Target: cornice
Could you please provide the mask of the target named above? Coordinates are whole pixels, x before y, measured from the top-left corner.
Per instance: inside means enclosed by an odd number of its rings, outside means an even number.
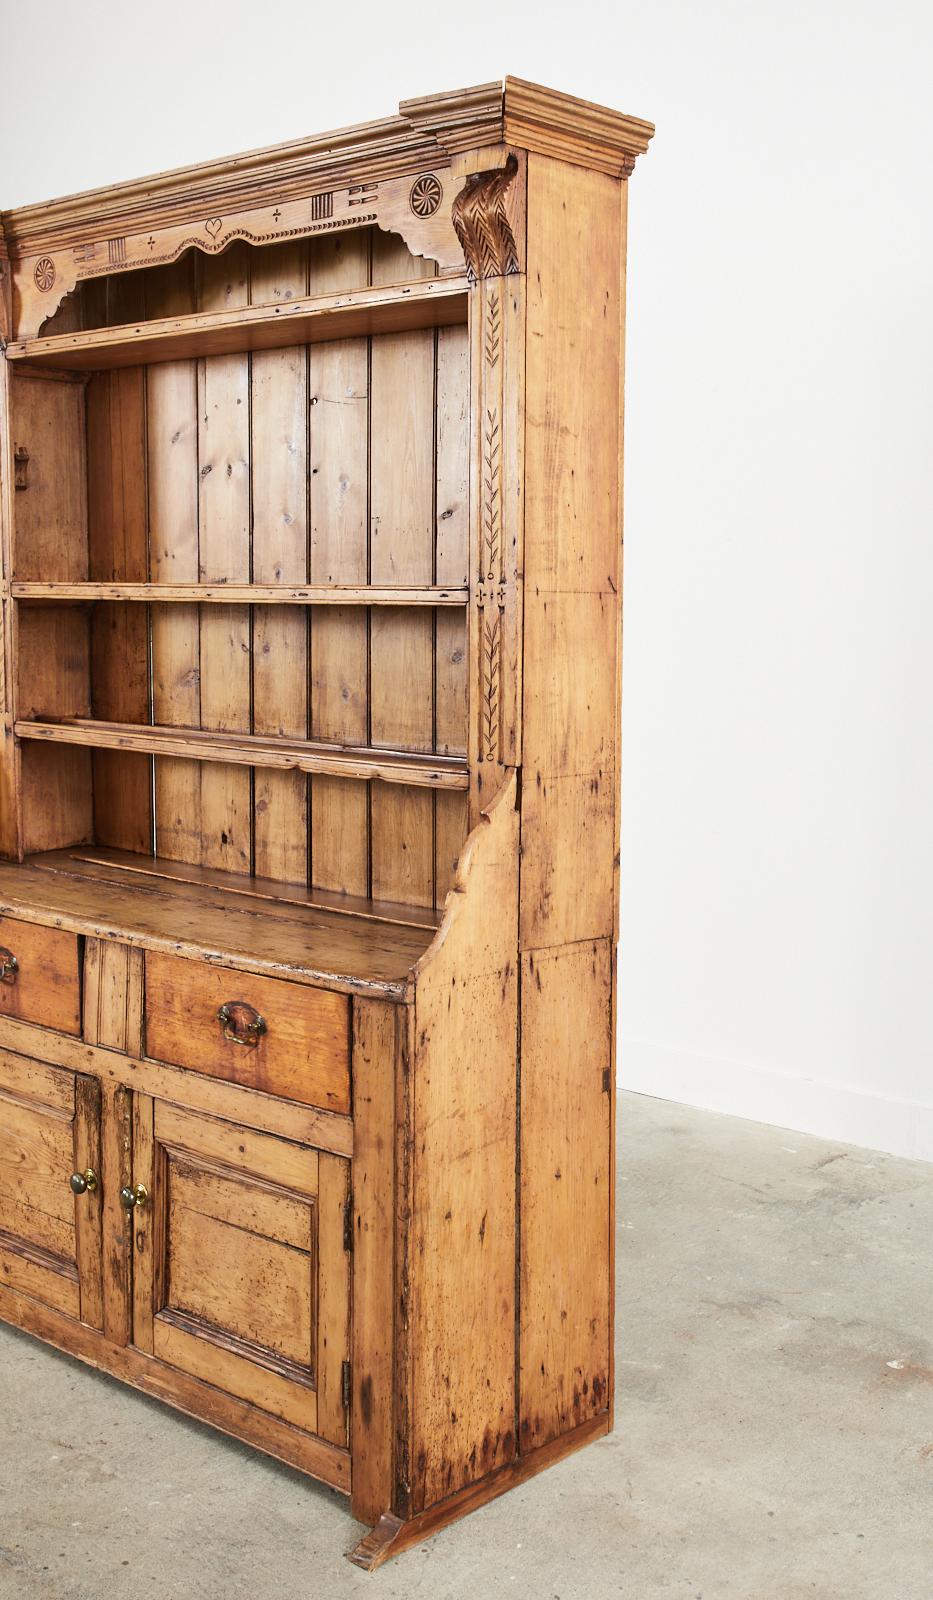
[[[646,149],[653,125],[513,77],[506,80],[400,102],[399,115],[318,135],[2,212],[2,223],[11,257],[20,259],[92,241],[170,227],[189,216],[224,215],[264,204],[270,193],[283,202],[342,184],[365,184],[448,166],[453,159],[503,142],[623,176],[630,172],[636,156]]]
[[[509,144],[621,177],[627,177],[633,169],[637,156],[644,153],[655,130],[651,123],[521,79],[506,77],[504,87],[503,139]]]

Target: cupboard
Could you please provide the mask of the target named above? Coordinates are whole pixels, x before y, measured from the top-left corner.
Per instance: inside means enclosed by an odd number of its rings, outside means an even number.
[[[343,1490],[367,1532],[351,1559],[368,1569],[612,1427],[614,1043],[618,883],[623,309],[628,180],[652,125],[510,77],[503,82],[402,103],[397,117],[4,214],[0,244],[0,610],[0,1317]]]

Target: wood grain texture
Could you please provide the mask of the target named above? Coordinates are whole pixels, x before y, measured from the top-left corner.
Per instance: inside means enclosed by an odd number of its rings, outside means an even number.
[[[434,555],[434,334],[428,331],[386,336],[373,344],[371,363],[370,563],[373,582],[432,582]],[[430,617],[420,613],[378,613],[371,621],[372,703],[370,717],[372,743],[426,752],[433,748],[433,631]],[[377,896],[426,905],[434,904],[433,800],[429,795],[375,791],[371,798],[372,832],[372,893]],[[398,239],[378,234],[373,245],[373,282],[425,277],[431,268],[411,257]]]
[[[226,730],[178,731],[172,727],[136,727],[130,724],[109,724],[88,719],[63,717],[57,720],[36,721],[18,720],[13,727],[19,739],[36,743],[156,753],[209,764],[219,771],[231,767],[256,767],[337,775],[343,778],[378,779],[387,784],[422,789],[441,788],[460,792],[468,788],[468,768],[459,758],[432,755],[420,757],[403,750],[372,748],[345,748],[318,742],[230,733]],[[230,867],[225,844],[217,859],[206,859],[205,865],[246,875],[242,858],[238,867]],[[380,899],[401,898],[388,892],[392,885],[378,885]],[[244,826],[249,831],[249,811]],[[430,904],[430,898],[415,903]]]
[[[374,1523],[392,1503],[393,1479],[394,1318],[396,1295],[394,1241],[395,1219],[395,1080],[399,1054],[397,1040],[398,1008],[384,1003],[359,1001],[354,1002],[352,1062],[354,1102],[353,1177],[353,1291],[351,1449],[353,1462],[352,1509],[357,1521]]]
[[[85,438],[85,394],[82,386],[33,377],[14,376],[11,397],[13,448],[28,451],[27,488],[16,493],[14,507],[13,573],[23,579],[56,577],[78,580],[89,577]]]
[[[120,1190],[133,1182],[132,1157],[132,1096],[124,1084],[101,1080],[101,1166],[103,1330],[110,1342],[123,1345],[130,1341],[132,1324],[131,1298],[133,1230],[132,1218],[120,1203]],[[141,952],[102,940],[88,939],[85,946],[83,1038],[90,1044],[137,1053],[139,1049],[142,1007]]]
[[[447,610],[466,606],[469,591],[463,586],[336,584],[289,584],[285,583],[207,584],[136,583],[122,581],[63,583],[55,582],[13,582],[11,589],[14,598],[32,601],[61,601],[124,600],[155,603],[244,604],[298,607],[387,606],[423,606]]]
[[[74,1157],[74,1115],[33,1101],[23,1101],[0,1090],[0,1257],[0,1280],[29,1294],[33,1283],[42,1298],[71,1312],[79,1305],[78,1248],[74,1199],[68,1185]]]
[[[529,952],[522,959],[521,1012],[522,1046],[521,1101],[521,1255],[520,1401],[522,1449],[535,1448],[608,1408],[611,1209],[610,1205],[611,1017],[611,941],[600,941],[557,950]]]
[[[248,581],[250,574],[250,478],[249,357],[244,354],[206,357],[198,363],[198,456],[199,578],[209,581]],[[246,607],[208,607],[200,617],[200,720],[202,728],[226,732],[250,731],[250,617]],[[250,774],[215,763],[204,763],[201,770],[202,862],[206,865],[244,873],[252,870]],[[199,300],[202,311],[248,304],[249,263],[244,246],[235,246],[227,253],[202,265]]]
[[[193,1113],[182,1107],[157,1102],[155,1108],[155,1140],[171,1151],[192,1154],[228,1169],[235,1174],[247,1174],[262,1181],[277,1185],[314,1200],[318,1193],[318,1152],[296,1143],[230,1124],[222,1120]]]
[[[250,371],[252,517],[251,578],[258,583],[303,583],[308,579],[308,356],[304,347],[295,346],[253,354]],[[252,617],[252,731],[306,737],[309,731],[308,660],[308,620],[305,614],[281,608],[256,607]],[[258,874],[296,883],[308,878],[308,784],[304,774],[259,771],[254,778],[254,870]],[[297,243],[264,250],[252,264],[250,299],[285,306],[304,293],[307,281],[306,251]]]
[[[352,1154],[352,1119],[291,1103],[189,1071],[104,1049],[0,1016],[0,1059],[6,1058],[7,1050],[28,1051],[36,1059],[28,1064],[41,1072],[45,1063],[78,1071],[136,1090],[136,1098],[151,1096],[168,1100],[192,1111],[235,1123],[246,1123],[259,1130],[348,1157]]]
[[[578,1428],[547,1445],[516,1458],[478,1482],[467,1486],[416,1517],[403,1520],[391,1513],[383,1514],[376,1525],[347,1556],[351,1562],[366,1571],[371,1571],[492,1500],[603,1435],[607,1430],[605,1418],[599,1418]]]
[[[149,482],[150,578],[155,583],[197,583],[199,578],[198,535],[198,414],[197,363],[192,360],[181,360],[150,369],[147,374],[147,453]],[[151,612],[151,713],[155,723],[197,727],[200,721],[200,662],[199,621],[196,606],[153,606]],[[201,767],[167,757],[156,760],[154,786],[156,847],[161,855],[186,861],[201,861]],[[196,292],[190,262],[183,261],[172,267],[147,274],[147,311],[153,316],[193,312]]]
[[[208,965],[150,952],[146,957],[146,1047],[148,1055],[271,1094],[341,1113],[349,1112],[349,1004],[345,996],[249,974],[223,972]],[[261,1016],[266,1028],[255,1045],[227,1038],[217,1012],[226,1002],[248,1006],[250,1016]]]
[[[81,1321],[95,1328],[103,1327],[102,1228],[102,1194],[99,1186],[74,1198],[74,1219]],[[73,1170],[84,1175],[90,1170],[99,1176],[101,1172],[101,1091],[99,1081],[79,1074],[75,1080],[75,1112],[73,1132]]]
[[[271,904],[208,885],[161,878],[140,892],[139,874],[90,863],[86,871],[0,863],[0,914],[12,913],[18,921],[29,924],[53,921],[70,930],[209,962],[213,965],[319,985],[340,992],[403,999],[408,992],[410,970],[432,940],[432,925],[337,913],[311,904]]]
[[[38,368],[46,365],[69,371],[114,369],[144,363],[156,364],[184,359],[220,357],[245,351],[262,352],[289,346],[461,324],[466,320],[466,285],[462,276],[439,282],[428,282],[416,287],[382,281],[377,289],[327,294],[247,307],[228,300],[218,306],[205,304],[201,313],[190,317],[169,317],[148,324],[44,336],[10,344],[7,353],[12,362],[25,361]],[[221,256],[204,263],[210,269],[225,259]]]
[[[611,935],[614,922],[615,797],[618,737],[615,722],[621,608],[620,433],[622,276],[621,185],[610,177],[532,154],[528,163],[528,251],[536,270],[528,277],[525,481],[526,485],[523,751],[526,773],[523,787],[521,943],[528,950]],[[587,224],[590,247],[584,254],[573,244]],[[589,868],[582,876],[567,865],[585,859]]]
[[[12,418],[12,376],[9,362],[0,354],[0,854],[17,860],[21,852],[23,827],[20,758],[14,736],[18,609],[10,599],[10,584],[14,571],[13,560],[15,481],[14,441]],[[12,311],[9,272],[5,271],[0,287],[0,319],[9,331],[12,321]]]
[[[309,351],[310,580],[319,584],[365,584],[370,579],[368,514],[370,342],[363,338],[326,343]],[[339,608],[312,618],[310,706],[312,736],[345,743],[366,743],[369,738],[369,620],[355,610]],[[335,782],[329,774],[315,775],[311,788],[311,837],[312,883],[328,889],[358,895],[370,894],[370,795],[360,782]],[[370,283],[372,242],[369,229],[315,243],[310,255],[310,284],[316,293],[353,291]]]
[[[19,1018],[67,1033],[78,1034],[81,1028],[77,938],[60,928],[44,927],[3,916],[0,920],[0,946],[16,960],[17,970],[0,983],[0,1014]]]
[[[338,1156],[322,1154],[319,1158],[319,1193],[317,1209],[317,1303],[315,1368],[317,1396],[317,1432],[334,1444],[345,1448],[349,1441],[348,1429],[349,1417],[344,1402],[343,1380],[344,1364],[350,1360],[350,1318],[351,1304],[350,1259],[346,1234],[350,1193],[350,1163]]]
[[[416,972],[412,1114],[411,1232],[412,1452],[411,1512],[417,1513],[509,1461],[515,1453],[515,1151],[518,984],[515,957],[518,900],[516,784],[510,780],[468,841],[438,940]]]

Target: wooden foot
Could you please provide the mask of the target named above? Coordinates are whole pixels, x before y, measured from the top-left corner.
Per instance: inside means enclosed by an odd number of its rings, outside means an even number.
[[[349,1560],[364,1570],[371,1571],[393,1557],[536,1474],[609,1430],[608,1414],[603,1413],[528,1454],[517,1458],[486,1478],[469,1486],[405,1522],[389,1512],[384,1513],[376,1525],[347,1556]]]
[[[394,1553],[394,1544],[406,1526],[402,1521],[390,1513],[384,1513],[375,1527],[346,1555],[349,1561],[366,1571],[373,1571]]]

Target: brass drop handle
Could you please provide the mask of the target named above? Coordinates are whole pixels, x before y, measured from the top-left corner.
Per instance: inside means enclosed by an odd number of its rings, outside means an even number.
[[[221,1025],[224,1039],[247,1048],[257,1048],[261,1038],[267,1031],[267,1025],[262,1015],[252,1005],[242,1001],[231,1001],[222,1004],[217,1013],[217,1019]]]
[[[79,1196],[87,1192],[94,1193],[98,1188],[98,1178],[94,1170],[90,1167],[82,1173],[77,1171],[72,1174],[70,1180],[70,1187],[75,1195]]]
[[[0,981],[9,985],[15,984],[19,970],[18,958],[8,948],[0,946]]]
[[[149,1191],[142,1183],[134,1186],[123,1186],[120,1191],[120,1202],[129,1213],[136,1207],[143,1207],[149,1201]]]

